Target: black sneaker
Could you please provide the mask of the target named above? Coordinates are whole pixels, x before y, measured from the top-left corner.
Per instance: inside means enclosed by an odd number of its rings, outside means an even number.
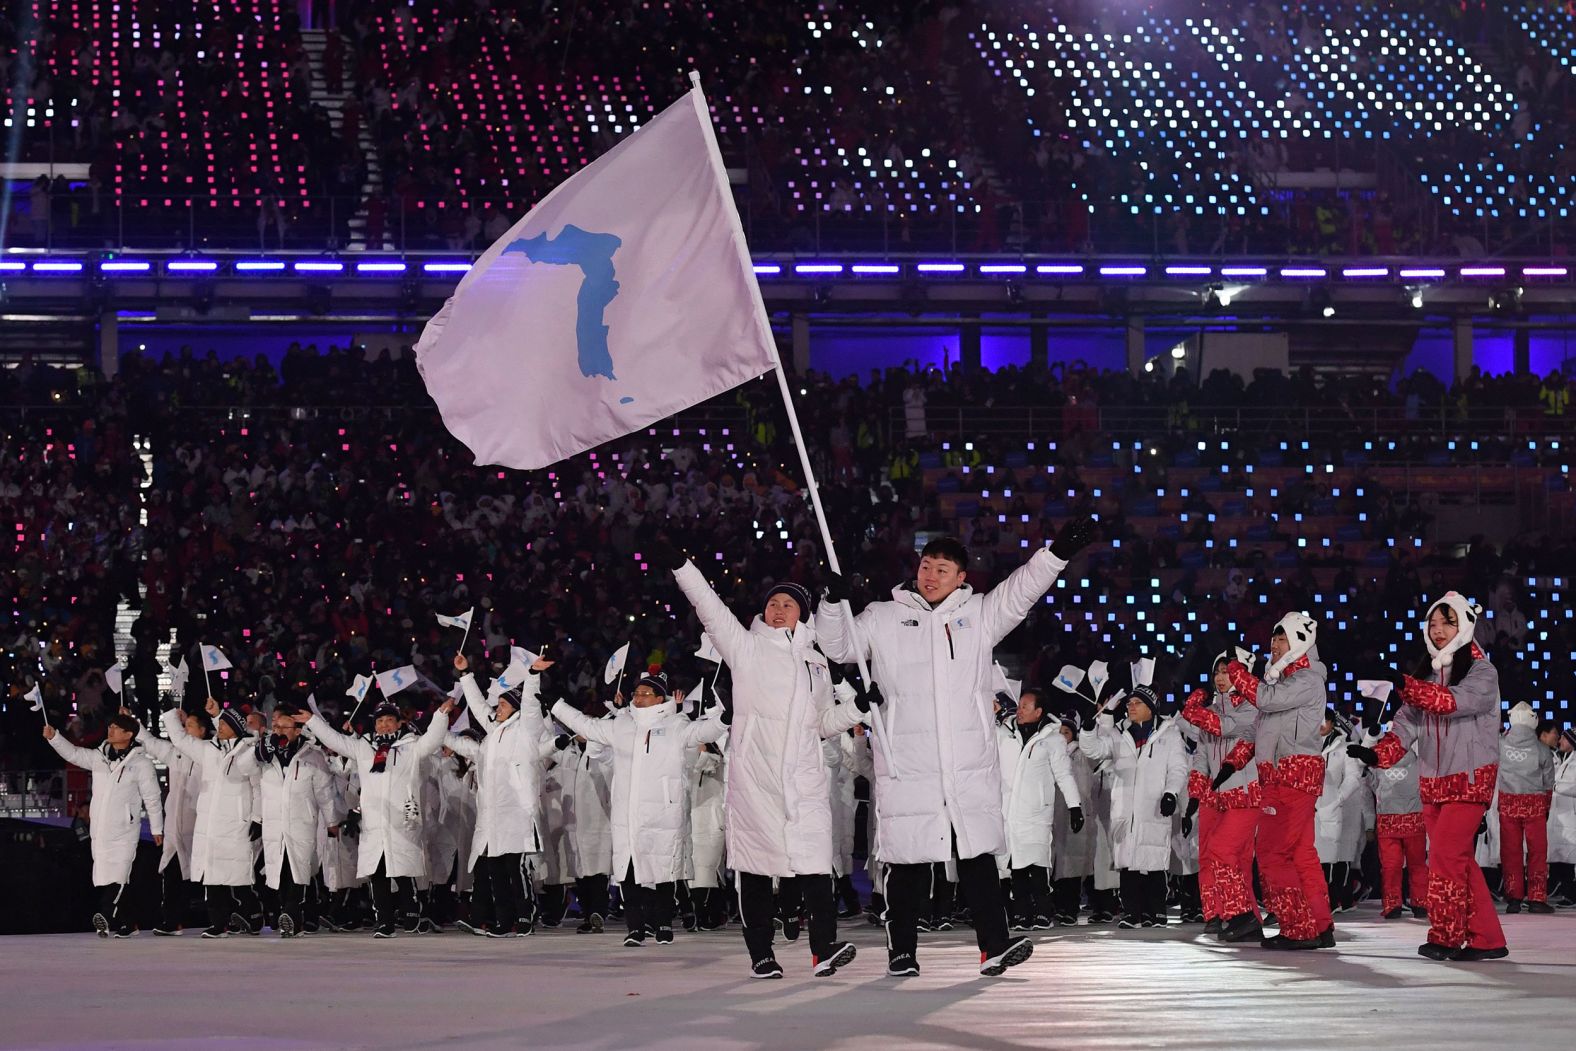
[[[834,975],[839,967],[846,966],[855,958],[857,949],[847,941],[834,944],[832,953],[824,960],[820,960],[812,956],[813,974],[816,978]]]
[[[1118,922],[1118,928],[1124,930],[1132,930],[1139,929],[1142,925],[1141,918],[1124,915]]]
[[[935,931],[942,932],[953,930],[954,925],[951,919],[946,917],[942,917],[933,922],[932,926]]]
[[[858,907],[844,905],[837,914],[839,919],[851,919],[862,915],[862,910]]]
[[[114,931],[114,937],[118,939],[135,937],[137,929],[129,925],[124,925]]]
[[[227,928],[220,926],[211,926],[205,930],[201,936],[204,939],[218,939],[230,937],[230,933]]]
[[[655,941],[659,944],[671,944],[674,940],[674,932],[671,926],[659,926],[655,932]]]
[[[1260,939],[1260,947],[1264,949],[1284,951],[1289,950],[1313,950],[1321,947],[1321,940],[1319,936],[1309,939],[1292,939],[1280,933],[1272,937],[1265,937]]]
[[[1263,927],[1253,912],[1245,912],[1225,921],[1218,937],[1222,943],[1236,943],[1261,940],[1263,936]]]
[[[111,926],[107,916],[100,912],[95,912],[91,918],[91,922],[94,929],[99,937],[104,938],[109,937]]]
[[[1016,931],[1027,931],[1032,929],[1032,918],[1020,916],[1012,919],[1010,926],[1011,930]]]
[[[643,945],[647,937],[647,932],[643,929],[639,930],[631,931],[626,935],[623,944],[626,947],[638,947]]]
[[[252,918],[244,916],[238,912],[233,912],[230,919],[230,929],[236,933],[242,933],[255,936],[260,935],[262,928],[261,918]]]
[[[922,917],[916,921],[916,930],[921,933],[928,933],[932,931],[933,927],[929,919]]]
[[[1075,914],[1063,913],[1056,916],[1056,921],[1059,926],[1077,926],[1077,918]]]
[[[1402,918],[1403,914],[1403,909],[1398,906],[1395,908],[1382,912],[1382,919],[1388,921]]]
[[[170,928],[160,925],[153,928],[153,933],[157,936],[180,936],[183,932],[182,928],[178,927]]]
[[[1553,914],[1557,910],[1546,901],[1529,901],[1526,905],[1526,909],[1529,913],[1540,914]]]
[[[1422,906],[1411,906],[1410,908],[1414,918],[1424,919],[1428,919],[1428,911],[1426,907]]]
[[[1444,961],[1453,959],[1458,950],[1431,942],[1426,942],[1418,947],[1417,951],[1420,956],[1437,961]]]
[[[1003,974],[1007,968],[1023,963],[1033,954],[1033,941],[1028,938],[1019,938],[1014,941],[1001,953],[995,956],[989,957],[982,951],[981,956],[980,975],[993,977]]]
[[[1448,958],[1456,962],[1476,962],[1501,959],[1509,956],[1508,948],[1503,947],[1492,949],[1480,949],[1466,947],[1456,951],[1456,952]]]
[[[783,932],[785,940],[789,942],[794,942],[799,938],[801,931],[801,920],[797,917],[787,917],[783,919]]]
[[[493,925],[485,928],[484,933],[486,937],[497,939],[511,938],[515,937],[517,932],[514,928],[497,925]]]
[[[576,928],[577,933],[585,934],[590,933],[600,934],[604,931],[603,919],[600,914],[592,913]]]
[[[1218,917],[1214,917],[1205,922],[1203,933],[1207,936],[1218,936],[1222,929],[1222,920]]]
[[[1111,923],[1114,917],[1112,913],[1104,910],[1091,912],[1088,922],[1090,926],[1099,926]]]
[[[416,923],[416,932],[423,934],[428,934],[439,933],[439,928],[435,921],[427,917],[423,917]]]
[[[391,924],[383,924],[375,929],[373,937],[379,939],[389,939],[396,937],[396,928]]]
[[[1043,915],[1036,915],[1031,922],[1030,929],[1035,930],[1050,930],[1054,926],[1050,918],[1042,914]]]
[[[682,928],[688,932],[694,932],[697,928],[698,921],[697,916],[693,913],[688,913],[680,917]]]
[[[1507,898],[1505,901],[1505,914],[1510,915],[1519,914],[1522,910],[1522,900]]]
[[[485,936],[485,929],[474,925],[465,919],[460,919],[456,921],[456,926],[463,932],[479,936]]]
[[[752,965],[752,979],[781,979],[784,974],[783,968],[774,958],[770,957],[756,962]]]
[[[889,954],[889,962],[887,972],[887,976],[898,977],[918,976],[921,972],[916,958],[912,955],[905,953]]]
[[[278,919],[277,928],[279,935],[283,938],[290,938],[295,936],[297,932],[295,921],[289,914],[281,913]]]

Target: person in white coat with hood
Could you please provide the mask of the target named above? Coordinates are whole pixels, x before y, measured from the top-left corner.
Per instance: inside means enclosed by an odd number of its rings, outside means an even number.
[[[397,707],[386,700],[373,712],[373,733],[370,738],[349,736],[334,729],[319,715],[294,715],[322,745],[354,761],[359,775],[360,813],[357,877],[370,880],[376,918],[375,938],[394,938],[397,914],[403,913],[405,933],[415,933],[419,919],[414,879],[427,871],[422,835],[423,814],[418,802],[424,777],[423,760],[438,753],[444,745],[454,701],[446,700],[434,713],[425,732],[417,735],[402,727],[402,717]]]
[[[652,937],[659,944],[672,943],[676,882],[690,875],[689,836],[689,802],[686,787],[687,768],[699,745],[721,739],[729,731],[718,708],[707,718],[693,721],[680,713],[663,676],[655,672],[642,677],[631,694],[632,712],[609,720],[592,719],[559,699],[550,714],[580,737],[613,749],[612,812],[614,871],[620,875],[628,932],[624,946],[636,948]]]
[[[1081,832],[1084,822],[1081,791],[1074,777],[1060,721],[1043,709],[1038,691],[1025,689],[1019,697],[1014,721],[1000,728],[1002,782],[1008,849],[1004,856],[1012,883],[1012,898],[1017,911],[1013,925],[1018,929],[1050,930],[1055,911],[1052,900],[1053,829],[1059,793],[1069,811],[1071,832]]]
[[[818,650],[809,592],[795,582],[781,582],[767,592],[762,613],[746,628],[713,591],[697,567],[662,543],[653,557],[659,567],[670,569],[732,674],[732,713],[725,812],[727,853],[738,882],[741,918],[755,978],[780,978],[782,971],[773,954],[772,882],[775,878],[785,899],[803,899],[808,910],[812,974],[826,977],[854,959],[854,946],[837,940],[831,787],[822,752],[822,739],[837,737],[862,719],[859,704],[835,705],[831,669]]]
[[[490,937],[528,936],[534,930],[536,907],[527,858],[543,853],[545,841],[542,828],[542,786],[545,763],[554,751],[554,738],[543,719],[539,700],[540,674],[554,663],[539,657],[528,672],[515,671],[522,681],[495,680],[485,699],[463,655],[456,654],[454,662],[473,722],[485,734],[481,743],[450,734],[447,747],[477,764],[478,804],[468,866],[474,877],[472,922]]]
[[[1557,738],[1554,775],[1547,829],[1551,875],[1551,900],[1558,896],[1558,908],[1576,907],[1576,758],[1576,727],[1566,727]]]
[[[557,757],[565,824],[565,848],[574,872],[574,888],[582,919],[576,933],[603,934],[610,901],[609,881],[613,870],[613,853],[610,805],[613,765],[611,747],[588,741],[583,737],[561,735],[557,740],[561,747]]]
[[[201,768],[202,780],[193,835],[191,879],[202,883],[210,923],[203,938],[227,937],[231,929],[257,935],[262,929],[262,909],[254,888],[253,827],[257,821],[256,796],[249,781],[233,781],[226,776],[229,767],[249,741],[244,720],[234,708],[220,710],[217,700],[209,697],[206,710],[213,715],[216,733],[212,741],[197,740],[186,733],[181,710],[173,708],[162,715],[165,730],[173,747]]]
[[[142,816],[145,811],[154,842],[163,847],[163,810],[156,773],[147,752],[135,744],[139,726],[133,717],[119,712],[110,719],[105,742],[96,749],[85,749],[73,744],[46,722],[43,727],[43,736],[56,753],[67,762],[91,773],[91,801],[89,811],[89,832],[93,861],[92,881],[99,893],[98,906],[91,919],[98,936],[130,937],[136,931],[123,908],[141,833]]]
[[[224,773],[232,781],[255,782],[259,787],[265,883],[277,894],[278,907],[277,930],[282,937],[293,937],[305,930],[305,894],[319,871],[318,824],[326,822],[330,836],[337,836],[341,815],[336,812],[336,794],[324,751],[301,738],[301,728],[289,711],[276,707],[271,720],[271,734],[240,750]]]
[[[1150,685],[1136,685],[1125,698],[1125,720],[1118,726],[1116,716],[1123,702],[1119,699],[1097,714],[1091,710],[1085,717],[1079,739],[1080,748],[1093,761],[1109,759],[1112,765],[1111,823],[1114,861],[1121,874],[1122,921],[1123,929],[1166,927],[1167,874],[1171,863],[1173,821],[1188,780],[1189,760],[1177,721],[1157,715],[1158,700]]]
[[[1315,847],[1324,871],[1332,911],[1345,911],[1351,874],[1349,839],[1361,836],[1360,817],[1355,823],[1348,803],[1360,792],[1366,790],[1366,769],[1361,762],[1347,754],[1347,746],[1351,743],[1348,723],[1333,711],[1327,711],[1321,730],[1324,736],[1322,753],[1325,761],[1323,786],[1315,806]]]
[[[1075,555],[1093,540],[1095,526],[1085,517],[1064,524],[1049,548],[1038,551],[987,595],[978,594],[967,583],[968,551],[955,537],[936,538],[922,550],[915,579],[893,588],[891,601],[874,602],[850,622],[844,611],[850,588],[840,576],[832,575],[818,633],[823,650],[834,660],[847,663],[870,659],[873,677],[888,701],[882,714],[874,716],[875,805],[880,817],[880,853],[889,866],[887,882],[889,975],[918,975],[917,926],[921,908],[928,904],[934,863],[955,860],[974,923],[984,976],[995,976],[1029,958],[1034,946],[1028,937],[1011,937],[995,857],[1007,848],[1002,812],[1000,758],[994,722],[994,647],[1022,622]]]
[[[139,734],[139,740],[153,760],[166,765],[168,788],[164,802],[165,826],[160,864],[161,886],[160,918],[152,933],[163,936],[181,935],[192,900],[191,849],[202,776],[197,765],[174,747],[170,741],[148,734]],[[186,734],[201,742],[212,738],[214,730],[211,719],[204,713],[183,712],[183,723]]]

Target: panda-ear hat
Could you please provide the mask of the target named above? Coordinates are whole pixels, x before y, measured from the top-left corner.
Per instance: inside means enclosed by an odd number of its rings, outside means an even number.
[[[1264,681],[1272,684],[1278,682],[1287,667],[1299,660],[1313,649],[1317,640],[1317,622],[1308,615],[1294,611],[1285,615],[1277,624],[1275,631],[1285,633],[1289,647],[1285,655],[1271,664],[1265,672]]]
[[[1473,641],[1477,623],[1482,613],[1482,607],[1470,602],[1458,592],[1451,591],[1430,605],[1422,626],[1424,640],[1432,659],[1432,666],[1438,672],[1450,666],[1455,652]],[[1436,648],[1428,634],[1428,622],[1434,610],[1442,606],[1448,607],[1453,611],[1458,629],[1456,636],[1442,648]]]

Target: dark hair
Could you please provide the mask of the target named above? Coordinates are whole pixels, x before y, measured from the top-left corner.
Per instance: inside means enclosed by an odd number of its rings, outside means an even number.
[[[1032,697],[1036,708],[1043,712],[1046,710],[1041,691],[1037,688],[1031,687],[1020,690],[1018,701],[1019,706],[1021,706],[1025,697]]]
[[[108,723],[134,735],[139,731],[140,726],[136,719],[132,716],[117,712],[109,718]]]
[[[929,541],[921,551],[921,559],[928,557],[953,561],[958,567],[960,572],[968,570],[969,556],[966,548],[957,538],[950,536],[940,536]]]
[[[1540,737],[1545,734],[1553,731],[1557,729],[1556,724],[1547,719],[1543,719],[1538,722],[1536,729],[1536,735]]]

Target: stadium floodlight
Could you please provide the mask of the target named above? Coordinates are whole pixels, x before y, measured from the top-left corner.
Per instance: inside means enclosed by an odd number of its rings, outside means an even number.
[[[1185,344],[1177,344],[1170,349],[1170,356],[1175,360],[1185,360],[1187,351]]]
[[[6,260],[0,260],[0,272],[14,272],[26,269],[26,263],[20,261]]]
[[[1037,274],[1058,275],[1080,275],[1084,273],[1084,266],[1079,264],[1038,264],[1035,269]]]
[[[1177,266],[1166,266],[1165,273],[1169,276],[1209,276],[1212,272],[1212,267],[1202,266],[1181,265]]]
[[[965,265],[960,262],[922,262],[916,265],[917,272],[930,273],[956,273],[965,271]]]
[[[1504,277],[1506,272],[1504,267],[1498,266],[1461,267],[1460,276],[1465,277]]]
[[[359,273],[402,273],[407,269],[407,265],[401,261],[370,261],[366,262],[358,262],[355,269]]]
[[[1024,264],[982,264],[977,268],[981,274],[1018,274],[1026,272],[1027,268]]]
[[[1113,266],[1101,266],[1099,270],[1100,276],[1115,277],[1145,276],[1149,268],[1142,266],[1111,265]]]
[[[36,272],[57,273],[69,273],[80,272],[83,268],[83,263],[79,261],[59,260],[42,260],[32,263],[31,269]]]
[[[1279,275],[1283,278],[1305,279],[1310,278],[1323,278],[1328,276],[1328,272],[1324,268],[1312,267],[1284,267],[1279,270]]]
[[[326,260],[311,260],[307,261],[298,261],[293,264],[293,269],[298,272],[321,272],[325,273],[340,272],[344,270],[344,264],[338,261]]]
[[[1400,277],[1408,279],[1443,279],[1446,275],[1442,268],[1409,268],[1400,270]]]
[[[901,272],[901,267],[897,264],[854,264],[851,268],[853,273],[858,274],[893,275]]]
[[[218,261],[198,259],[180,259],[166,262],[166,271],[171,273],[190,272],[213,272],[218,270]]]
[[[285,262],[277,260],[241,260],[236,263],[234,268],[238,272],[279,272],[285,270],[286,266]]]
[[[1239,278],[1262,277],[1267,276],[1268,268],[1249,266],[1245,267],[1236,266],[1232,267],[1222,267],[1221,276],[1229,278]]]
[[[796,264],[794,268],[795,274],[841,274],[844,270],[844,265],[835,263],[808,263],[804,264]]]
[[[101,272],[115,273],[128,272],[148,272],[151,268],[151,263],[147,261],[135,260],[107,260],[100,263]]]
[[[1389,276],[1389,267],[1354,267],[1342,269],[1342,276],[1349,279],[1376,278],[1381,278]]]

